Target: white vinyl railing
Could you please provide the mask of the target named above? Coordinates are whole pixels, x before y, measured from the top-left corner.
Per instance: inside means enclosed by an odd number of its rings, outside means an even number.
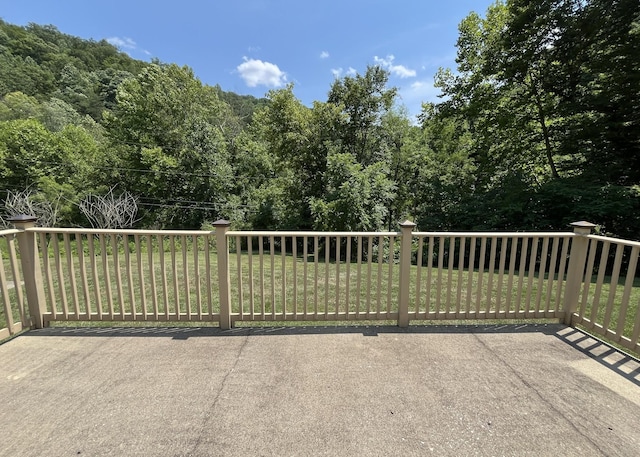
[[[591,224],[577,224],[571,233],[413,232],[415,225],[405,221],[398,232],[293,232],[229,231],[229,222],[217,221],[214,231],[110,230],[35,228],[31,219],[15,220],[16,229],[2,231],[0,337],[10,336],[24,328],[45,326],[50,321],[168,321],[217,322],[225,329],[240,321],[332,321],[393,320],[405,327],[412,321],[499,319],[560,319],[569,325],[580,325],[639,353],[640,313],[640,284],[635,284],[640,243],[589,235]]]

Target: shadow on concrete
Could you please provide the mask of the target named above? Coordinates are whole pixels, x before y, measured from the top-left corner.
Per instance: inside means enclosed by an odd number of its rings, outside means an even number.
[[[268,326],[236,327],[228,330],[222,330],[217,327],[84,327],[80,328],[66,327],[54,327],[35,330],[27,332],[22,336],[46,336],[137,337],[169,337],[180,340],[196,337],[265,336],[319,334],[360,334],[373,337],[382,334],[453,334],[486,333],[540,333],[552,335],[567,327],[560,324],[497,324],[493,325],[412,325],[407,328],[402,328],[391,325],[336,325]]]
[[[565,327],[553,335],[571,346],[575,349],[619,375],[625,378],[640,387],[640,359],[634,356],[616,348],[607,343],[576,328],[562,326]]]
[[[186,340],[190,338],[214,337],[263,336],[341,334],[361,334],[366,337],[375,337],[381,334],[487,334],[540,333],[556,337],[615,373],[640,386],[640,360],[578,329],[559,324],[543,324],[530,323],[526,324],[444,325],[412,325],[405,329],[391,325],[325,325],[236,327],[229,330],[222,330],[217,327],[87,327],[79,328],[57,327],[34,330],[23,333],[22,337],[36,336],[121,337],[153,337],[170,338],[176,340]]]

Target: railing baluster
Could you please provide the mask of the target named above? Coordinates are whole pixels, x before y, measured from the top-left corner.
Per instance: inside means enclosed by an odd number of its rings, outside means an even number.
[[[87,245],[89,252],[89,262],[91,265],[91,277],[93,281],[93,293],[96,300],[96,311],[97,319],[102,319],[102,295],[100,286],[100,282],[98,278],[98,264],[96,261],[96,252],[94,240],[95,235],[89,234],[87,237]],[[47,261],[45,265],[45,270],[47,270],[46,264],[49,264],[49,257],[46,253],[42,254],[46,257]],[[44,233],[41,233],[42,238],[44,238]],[[48,281],[52,278],[49,276]]]
[[[376,317],[380,318],[379,317],[381,312],[382,290],[382,271],[384,255],[384,241],[382,236],[378,236],[378,258],[377,283],[377,290],[376,313]]]
[[[485,314],[488,318],[491,312],[493,297],[492,293],[493,291],[493,279],[495,271],[495,261],[497,253],[498,237],[494,238],[491,238],[491,245],[489,265],[489,275],[487,284],[486,303],[486,309]],[[497,315],[498,300],[496,298],[496,303],[495,314]]]
[[[444,253],[445,249],[444,242],[445,238],[441,236],[438,239],[438,269],[437,278],[436,301],[436,307],[435,309],[436,317],[437,319],[440,312],[441,303],[442,283],[442,275],[444,263]]]
[[[372,273],[373,241],[373,237],[368,235],[367,270],[366,305],[366,312],[368,319],[371,312],[371,304],[372,282]]]
[[[293,318],[298,320],[298,289],[297,260],[297,237],[293,235],[292,240],[292,256],[293,264],[292,268],[293,280]]]
[[[4,317],[6,321],[6,324],[9,335],[13,335],[17,331],[14,324],[13,313],[11,306],[11,302],[8,290],[9,291],[7,278],[4,266],[5,260],[2,254],[2,250],[0,250],[0,286],[0,290],[2,294],[4,313]],[[14,277],[14,287],[16,288],[20,287]],[[13,237],[13,235],[8,235],[5,239],[8,245],[9,237]],[[26,322],[22,321],[22,325],[25,326]]]
[[[23,327],[27,327],[30,325],[28,317],[26,313],[25,303],[22,284],[23,282],[21,278],[21,269],[19,265],[17,252],[16,248],[16,244],[18,241],[15,237],[11,237],[8,241],[9,257],[14,285],[14,289],[16,292],[19,316]]]
[[[395,238],[392,234],[389,238],[388,274],[387,283],[387,295],[386,318],[390,320],[390,316],[392,305],[392,299],[393,277],[393,269],[395,262]]]
[[[148,264],[151,287],[150,294],[151,292],[154,319],[157,320],[159,314],[158,299],[158,295],[156,283],[155,266],[154,257],[153,240],[151,235],[146,235],[146,241]]]
[[[40,233],[40,242],[44,273],[46,284],[46,294],[49,305],[49,311],[54,319],[58,313],[55,296],[55,290],[53,284],[53,275],[50,260],[48,245],[45,233]],[[95,260],[93,265],[94,275],[94,279],[96,284],[96,288],[99,289],[97,282],[97,273],[95,267]]]
[[[116,278],[116,288],[118,296],[118,302],[120,306],[120,316],[123,321],[125,318],[125,309],[124,304],[121,271],[119,256],[119,250],[116,235],[112,233],[110,239],[111,243],[113,260],[114,268],[114,274]]]
[[[318,279],[319,257],[319,237],[314,235],[314,291],[315,289],[314,298],[314,318],[316,318],[318,314],[318,293],[319,289],[318,284]]]
[[[357,236],[357,268],[356,287],[357,291],[356,296],[355,311],[356,317],[360,317],[361,307],[361,297],[362,277],[361,279],[362,271],[362,266],[363,244],[363,236]]]
[[[89,321],[91,318],[91,307],[89,290],[88,281],[88,273],[86,267],[84,251],[83,238],[81,233],[75,233],[75,237],[79,266],[79,272],[82,284],[83,299],[85,306],[85,313]]]
[[[516,296],[515,311],[516,318],[519,318],[521,314],[522,296],[525,269],[527,264],[526,261],[528,250],[528,238],[522,236],[521,240],[520,259],[518,277],[518,283]]]
[[[592,324],[596,322],[598,314],[603,283],[604,281],[607,263],[608,255],[609,257],[610,245],[611,245],[609,241],[605,241],[603,245],[599,265],[599,269],[596,284],[590,318]]]
[[[509,239],[508,237],[502,237],[500,240],[500,254],[498,276],[497,288],[496,293],[496,299],[495,314],[497,319],[499,317],[502,299],[503,287],[503,282],[504,272],[506,264],[506,254],[508,249]],[[508,311],[507,307],[505,314],[506,315]]]
[[[286,321],[287,315],[287,306],[286,285],[287,281],[286,268],[286,238],[283,236],[280,237],[281,249],[281,292],[282,300],[281,298],[282,308],[282,316]]]
[[[249,295],[250,317],[253,318],[255,313],[254,294],[254,286],[253,263],[253,237],[248,235],[247,239],[248,259],[248,271],[249,291]]]
[[[434,251],[435,239],[434,237],[429,237],[428,257],[427,264],[427,285],[425,303],[425,318],[428,316],[431,310],[432,298],[431,300],[432,277],[432,272],[433,266],[432,264]]]
[[[264,239],[261,235],[258,238],[259,244],[258,248],[259,252],[259,262],[260,284],[260,289],[261,311],[261,318],[264,319],[266,310],[265,296],[264,277],[264,245],[263,247]]]
[[[62,312],[65,320],[69,319],[69,313],[66,290],[66,286],[62,269],[62,264],[60,251],[58,237],[57,235],[52,237],[54,249],[54,255],[56,267],[60,297],[62,304]]]
[[[479,317],[481,305],[482,290],[484,274],[484,270],[486,251],[487,238],[483,237],[482,236],[481,241],[480,255],[478,263],[478,279],[476,293],[476,298],[475,309],[476,317]]]
[[[564,238],[563,241],[562,253],[561,253],[557,287],[556,295],[555,312],[557,313],[559,310],[561,301],[564,282],[564,279],[566,272],[568,253],[569,242],[569,238]]]
[[[328,316],[329,290],[329,278],[330,256],[330,240],[329,236],[325,236],[325,262],[324,266],[325,278],[325,286],[324,307],[325,305],[324,314],[326,320]]]
[[[169,320],[170,311],[169,308],[169,297],[166,267],[165,255],[164,251],[165,249],[164,245],[165,243],[164,236],[158,234],[159,257],[161,269],[160,271],[162,283],[163,296],[164,312],[165,319]]]
[[[200,260],[199,247],[200,237],[195,234],[192,238],[193,259],[194,267],[194,281],[196,297],[196,311],[198,319],[201,320],[203,316],[202,302],[201,283]]]
[[[213,319],[214,312],[213,305],[213,293],[212,284],[213,286],[212,275],[213,275],[211,263],[211,246],[212,238],[215,242],[215,235],[212,236],[212,231],[204,235],[204,248],[203,252],[205,259],[205,268],[207,299],[207,310],[209,319]],[[219,296],[218,299],[219,302]]]
[[[139,293],[141,304],[141,309],[143,320],[147,321],[147,311],[146,288],[143,263],[142,258],[142,248],[140,236],[139,234],[134,234],[134,240],[136,252],[137,269],[138,277],[139,289]]]
[[[309,282],[308,274],[308,270],[309,240],[307,236],[303,236],[303,292],[303,315],[306,320],[308,316],[308,280]]]
[[[70,233],[64,233],[63,236],[64,245],[67,264],[67,269],[69,280],[69,284],[74,310],[74,318],[79,320],[80,311],[76,277],[72,253],[71,246],[70,237]]]
[[[186,235],[182,235],[180,239],[181,243],[182,258],[183,266],[183,282],[185,290],[184,292],[185,302],[185,308],[187,320],[191,320],[191,302],[190,285],[189,270],[187,250],[187,239]]]
[[[473,292],[473,281],[475,266],[476,244],[476,237],[472,236],[470,240],[469,247],[469,258],[467,280],[466,303],[465,312],[468,318],[471,311],[471,301]]]
[[[178,280],[178,267],[177,262],[175,240],[176,236],[171,234],[170,239],[170,247],[172,274],[172,283],[174,295],[174,305],[176,320],[181,320],[181,309],[180,294]]]
[[[449,255],[447,273],[447,282],[446,303],[446,307],[445,311],[447,319],[452,317],[450,316],[451,310],[451,303],[452,287],[453,272],[455,257],[455,242],[457,237],[451,236],[449,239],[449,246],[448,253]]]
[[[615,299],[616,291],[618,283],[621,265],[621,261],[624,248],[623,244],[617,244],[614,261],[614,267],[611,275],[609,288],[609,292],[605,314],[603,324],[603,328],[605,336],[610,324]]]
[[[420,312],[421,285],[422,266],[424,239],[421,235],[418,238],[418,249],[416,263],[416,285],[415,308],[414,317],[415,319],[419,318]],[[426,311],[428,312],[428,308]]]
[[[518,248],[519,241],[518,243],[519,238],[515,236],[511,238],[510,255],[508,275],[506,294],[505,309],[505,317],[509,317],[509,313],[511,312],[511,308],[513,291],[513,282],[515,271],[515,267]]]
[[[540,307],[542,298],[543,283],[547,289],[550,287],[548,280],[544,281],[545,277],[546,269],[549,244],[549,238],[545,237],[543,241],[541,252],[540,261],[540,265],[538,273],[537,291],[535,301],[535,308],[536,318],[540,311]],[[545,312],[546,308],[542,310]]]
[[[532,240],[532,244],[531,251],[529,257],[529,261],[527,281],[527,291],[525,307],[525,316],[529,317],[531,309],[531,300],[533,289],[533,283],[535,275],[537,255],[538,250],[539,238],[535,236]]]
[[[350,276],[351,254],[351,246],[352,240],[351,236],[346,236],[346,249],[345,258],[346,265],[345,296],[345,303],[346,309],[345,319],[349,319],[350,307]]]
[[[560,239],[556,238],[553,243],[551,257],[549,265],[549,278],[547,281],[547,292],[545,308],[545,312],[555,311],[551,309],[551,299],[553,291],[554,286],[554,282],[557,289],[557,281],[560,279],[556,279],[561,273],[557,269],[557,258],[559,249]]]
[[[135,299],[134,285],[133,278],[133,269],[131,263],[131,258],[129,244],[129,235],[124,233],[123,238],[123,243],[125,258],[125,264],[127,276],[127,280],[131,310],[132,320],[137,320],[137,307]]]
[[[236,253],[236,263],[237,275],[238,297],[238,311],[241,319],[244,315],[244,304],[243,283],[242,260],[241,243],[241,239],[240,235],[235,237]]]
[[[335,254],[336,258],[335,263],[336,264],[335,277],[335,305],[334,312],[337,319],[339,313],[340,303],[340,259],[341,237],[337,235],[336,240],[336,245]]]
[[[464,262],[465,257],[465,253],[466,237],[460,237],[460,242],[458,252],[458,264],[457,287],[456,302],[456,306],[455,310],[456,318],[461,318],[461,307],[463,284]]]
[[[271,315],[273,320],[275,320],[276,312],[276,305],[275,282],[275,239],[274,235],[269,237],[270,247],[270,265],[271,287]]]

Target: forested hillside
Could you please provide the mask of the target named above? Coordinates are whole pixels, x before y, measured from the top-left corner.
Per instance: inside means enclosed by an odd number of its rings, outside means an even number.
[[[135,61],[105,41],[95,42],[68,36],[51,26],[30,25],[24,28],[0,21],[0,199],[6,199],[5,215],[23,204],[63,226],[90,224],[78,205],[104,195],[137,200],[136,227],[197,228],[219,218],[230,219],[237,228],[274,229],[395,230],[400,219],[413,218],[422,230],[565,229],[569,222],[584,219],[599,224],[601,232],[640,240],[640,3],[636,0],[512,0],[495,4],[482,14],[472,13],[459,24],[457,68],[439,70],[435,80],[443,95],[440,103],[425,103],[417,123],[407,115],[385,69],[371,65],[364,73],[337,79],[327,88],[328,98],[307,107],[295,97],[293,85],[270,92],[261,100],[202,84],[189,68],[166,63]]]

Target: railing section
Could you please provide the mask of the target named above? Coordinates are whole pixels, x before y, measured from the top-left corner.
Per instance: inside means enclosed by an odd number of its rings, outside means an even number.
[[[218,220],[215,232],[201,231],[107,230],[35,228],[31,218],[16,220],[17,229],[0,231],[0,338],[5,338],[31,326],[38,328],[50,321],[215,321],[227,329],[236,321],[268,321],[395,320],[404,327],[412,320],[509,319],[563,319],[568,325],[579,325],[640,353],[640,284],[638,266],[640,243],[590,235],[590,223],[576,223],[574,233],[412,232],[414,225],[408,221],[401,225],[401,232],[291,232],[229,231],[229,222]]]
[[[4,339],[21,331],[25,328],[29,328],[31,324],[25,298],[24,282],[22,278],[17,237],[21,231],[14,229],[0,231],[0,340]]]
[[[141,231],[33,228],[38,240],[46,306],[44,321],[100,320],[113,321],[219,321],[219,295],[217,290],[215,252],[215,233],[206,231]]]
[[[231,321],[276,321],[299,320],[313,321],[346,320],[394,320],[398,318],[399,233],[393,232],[372,233],[362,232],[226,232],[230,251],[229,262],[231,281]]]
[[[230,250],[229,263],[231,282],[231,321],[342,320],[396,320],[405,325],[411,320],[514,319],[565,318],[564,293],[572,233],[493,233],[411,232],[407,225],[410,241],[403,260],[401,253],[402,232],[368,233],[324,232],[227,232],[227,238]],[[402,287],[406,287],[405,295],[408,306],[402,310],[403,294]],[[408,281],[401,281],[400,273],[409,275]]]
[[[411,319],[430,320],[560,318],[564,316],[563,295],[567,269],[567,258],[573,233],[481,233],[419,232],[414,234],[412,282],[409,312]]]
[[[640,291],[640,283],[638,265],[638,257],[640,253],[640,243],[593,235],[588,235],[588,252],[578,306],[571,323],[580,325],[594,333],[599,334],[636,352],[640,352]]]

